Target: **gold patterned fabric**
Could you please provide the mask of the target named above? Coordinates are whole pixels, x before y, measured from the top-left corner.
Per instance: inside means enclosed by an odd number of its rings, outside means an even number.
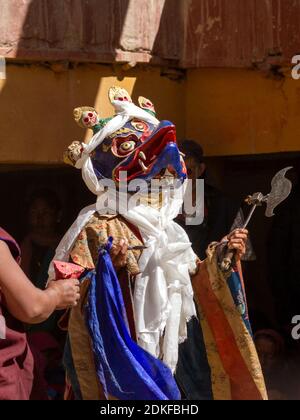
[[[208,360],[211,371],[211,382],[214,399],[229,400],[260,400],[268,398],[261,368],[251,333],[241,315],[239,308],[235,303],[228,284],[229,278],[231,274],[225,275],[218,269],[217,256],[214,248],[209,248],[208,253],[208,258],[199,265],[199,270],[192,280],[195,298],[200,316],[200,323],[202,328]]]
[[[89,284],[89,280],[84,280],[81,286],[81,297],[78,306],[74,308],[70,311],[68,328],[73,362],[80,388],[83,400],[101,400],[105,399],[102,387],[98,379],[96,374],[90,338],[86,326],[84,307],[87,300]],[[96,212],[89,222],[81,232],[76,241],[70,255],[73,262],[89,270],[94,269],[98,258],[98,251],[100,247],[106,244],[108,237],[112,236],[116,242],[126,238],[130,247],[141,246],[142,242],[132,231],[120,216],[100,216]],[[134,334],[134,326],[133,313],[129,281],[139,273],[138,260],[142,251],[128,251],[126,267],[119,276],[125,302],[128,319],[132,334]]]
[[[84,311],[84,306],[86,303],[89,285],[89,281],[85,280],[81,286],[81,300],[77,307],[73,308],[70,314],[68,330],[72,354],[73,362],[76,372],[83,400],[105,400],[105,398],[102,387],[96,374],[92,349],[90,339],[86,325]]]
[[[94,269],[98,258],[98,253],[99,247],[104,246],[107,242],[109,236],[113,237],[116,243],[122,239],[127,239],[130,247],[134,247],[143,245],[141,240],[137,237],[124,219],[120,216],[113,215],[101,216],[96,212],[89,222],[81,232],[76,241],[70,254],[72,261],[77,264],[88,269]],[[141,254],[141,251],[133,250],[127,252],[127,262],[126,267],[129,273],[133,276],[139,274],[138,260]]]

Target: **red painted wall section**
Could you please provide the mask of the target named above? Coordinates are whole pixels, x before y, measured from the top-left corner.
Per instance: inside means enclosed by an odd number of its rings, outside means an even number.
[[[182,7],[172,7],[181,4],[182,0],[150,0],[23,0],[0,0],[0,55],[12,58],[35,60],[59,60],[103,62],[127,61],[144,62],[154,61],[159,63],[166,59],[179,59],[179,27],[183,22],[180,11]],[[156,43],[158,33],[161,42]],[[157,56],[152,52],[157,49]]]
[[[300,0],[248,0],[244,1],[238,0],[187,0],[185,7],[185,28],[186,32],[181,64],[184,67],[249,67],[266,61],[274,64],[290,62],[293,55],[300,52]]]
[[[165,63],[184,68],[211,67],[248,67],[254,64],[290,62],[291,57],[300,51],[300,0],[108,0],[0,0],[0,54],[7,57],[34,60],[58,60],[108,62],[128,61],[157,64]]]

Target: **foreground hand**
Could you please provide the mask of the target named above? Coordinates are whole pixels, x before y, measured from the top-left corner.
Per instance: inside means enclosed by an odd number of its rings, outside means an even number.
[[[240,261],[243,256],[245,255],[246,251],[246,244],[248,237],[248,230],[244,229],[236,229],[227,236],[228,244],[228,248],[231,250],[235,250],[236,252],[236,261]]]
[[[78,279],[65,279],[63,280],[53,281],[49,283],[48,289],[53,289],[57,291],[58,297],[58,303],[56,309],[57,310],[65,309],[71,307],[76,306],[80,298],[80,283]]]
[[[110,252],[111,258],[114,266],[116,270],[118,270],[125,267],[126,265],[127,259],[128,243],[127,239],[121,239],[120,241],[114,244]]]

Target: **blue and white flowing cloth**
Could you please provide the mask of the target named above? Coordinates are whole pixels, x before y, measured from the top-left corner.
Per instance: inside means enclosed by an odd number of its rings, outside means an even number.
[[[110,238],[105,248],[100,249],[98,265],[96,271],[90,273],[91,284],[87,309],[87,320],[95,358],[97,374],[107,397],[111,396],[123,400],[180,400],[180,393],[171,371],[165,364],[147,352],[135,343],[130,336],[126,313],[121,288],[109,253],[114,239]]]

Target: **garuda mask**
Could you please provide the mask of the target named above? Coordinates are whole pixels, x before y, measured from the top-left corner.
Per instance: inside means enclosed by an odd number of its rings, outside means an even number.
[[[77,142],[71,144],[64,156],[65,162],[73,165],[82,170],[84,180],[92,191],[97,195],[98,185],[102,179],[112,179],[117,185],[121,180],[128,182],[137,179],[142,179],[148,182],[155,178],[172,177],[183,181],[187,178],[186,169],[182,155],[178,148],[176,138],[176,130],[174,124],[168,121],[158,121],[154,107],[151,101],[143,97],[139,97],[139,107],[133,104],[130,96],[123,88],[113,87],[109,89],[109,98],[116,111],[114,118],[101,119],[95,109],[91,107],[81,107],[74,110],[75,120],[80,127],[93,130],[94,136],[88,144]]]

